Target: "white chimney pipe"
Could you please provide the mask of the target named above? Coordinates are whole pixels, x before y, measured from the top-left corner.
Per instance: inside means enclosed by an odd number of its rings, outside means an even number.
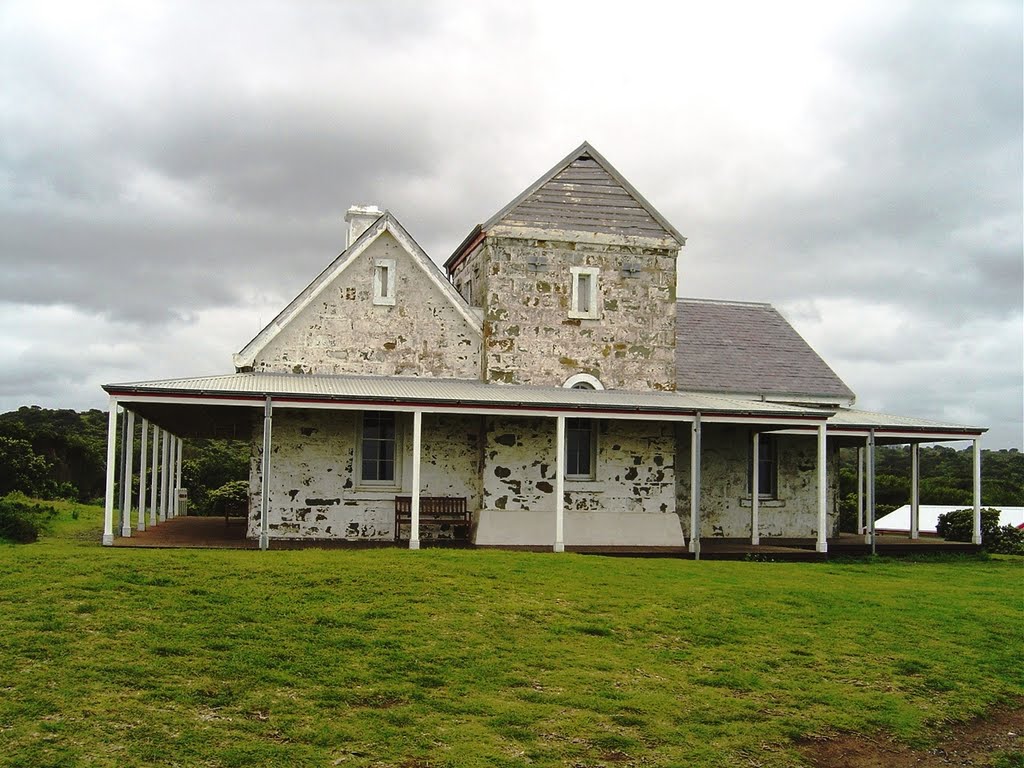
[[[345,216],[345,220],[347,224],[347,234],[346,249],[375,222],[384,212],[375,205],[353,205],[348,210]]]

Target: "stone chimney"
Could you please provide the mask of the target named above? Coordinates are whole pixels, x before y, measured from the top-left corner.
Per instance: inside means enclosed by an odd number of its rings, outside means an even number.
[[[347,234],[346,249],[375,222],[384,212],[375,205],[353,205],[348,210],[345,216],[345,220],[347,224]]]

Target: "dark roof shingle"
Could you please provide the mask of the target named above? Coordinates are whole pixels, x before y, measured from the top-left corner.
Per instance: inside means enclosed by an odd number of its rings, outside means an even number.
[[[778,397],[791,395],[821,398],[854,399],[854,393],[781,315],[770,304],[686,299],[678,301],[676,342],[677,388],[682,391],[737,393]]]

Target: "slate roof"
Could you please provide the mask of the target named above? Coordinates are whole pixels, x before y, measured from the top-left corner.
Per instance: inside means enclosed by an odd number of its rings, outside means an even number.
[[[624,237],[653,238],[669,245],[673,242],[680,246],[685,245],[685,237],[669,222],[598,152],[588,142],[583,142],[487,221],[473,230],[445,263],[445,268],[452,270],[463,254],[471,250],[483,235],[496,227],[545,230],[551,232],[577,232]]]
[[[781,315],[775,308],[768,304],[697,299],[683,299],[678,301],[676,341],[677,388],[682,391],[717,392],[780,398],[788,396],[854,400],[854,393]]]

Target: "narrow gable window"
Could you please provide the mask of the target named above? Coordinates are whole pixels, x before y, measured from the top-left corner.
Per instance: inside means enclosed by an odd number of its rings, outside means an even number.
[[[595,267],[574,267],[570,268],[571,276],[571,307],[569,313],[569,318],[588,319],[598,319],[600,315],[598,304],[598,283],[599,269]]]
[[[395,259],[379,258],[375,259],[373,277],[373,304],[378,305],[384,305],[391,306],[395,305]]]

